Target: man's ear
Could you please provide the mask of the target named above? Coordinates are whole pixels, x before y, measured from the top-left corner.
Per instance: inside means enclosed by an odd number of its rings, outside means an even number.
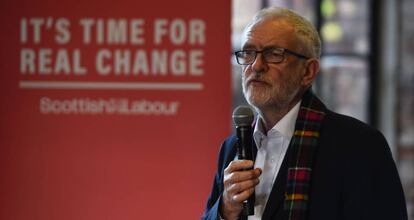
[[[302,85],[306,87],[310,86],[315,79],[320,69],[320,64],[319,60],[314,58],[309,58],[311,59],[306,60],[305,68],[305,72],[302,81]]]

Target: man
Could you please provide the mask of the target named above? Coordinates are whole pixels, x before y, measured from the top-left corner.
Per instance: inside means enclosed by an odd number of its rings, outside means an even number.
[[[381,133],[358,120],[329,111],[311,91],[311,86],[320,68],[321,43],[318,33],[310,23],[302,17],[287,9],[275,7],[261,10],[249,25],[245,28],[241,50],[235,53],[238,63],[243,66],[242,80],[243,92],[249,104],[253,106],[259,115],[253,129],[255,162],[246,160],[235,160],[236,152],[236,136],[231,136],[223,142],[218,161],[218,168],[203,219],[273,219],[340,220],[373,219],[402,220],[407,219],[406,205],[399,177],[387,143]],[[255,196],[255,214],[247,217],[242,214],[242,203],[251,196]]]

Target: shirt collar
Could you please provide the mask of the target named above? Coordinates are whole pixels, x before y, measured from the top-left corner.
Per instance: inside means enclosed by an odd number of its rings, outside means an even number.
[[[268,136],[272,136],[278,134],[289,140],[290,140],[293,135],[295,127],[296,121],[300,107],[301,101],[299,101],[273,128],[268,131]],[[263,127],[263,123],[259,116],[256,120],[256,125],[254,129],[253,136],[256,143],[256,146],[260,146],[260,139],[264,136],[266,136]]]

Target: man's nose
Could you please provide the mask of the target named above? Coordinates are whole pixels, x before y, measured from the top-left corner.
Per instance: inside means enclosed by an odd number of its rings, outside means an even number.
[[[266,71],[267,65],[267,64],[262,53],[257,53],[255,61],[251,64],[251,69],[256,73],[262,73]]]

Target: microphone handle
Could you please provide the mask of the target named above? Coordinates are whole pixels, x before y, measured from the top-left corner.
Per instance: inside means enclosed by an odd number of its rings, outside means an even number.
[[[238,159],[247,160],[254,160],[253,156],[252,143],[252,130],[251,126],[238,126],[236,127],[237,137],[237,153]],[[255,197],[254,192],[248,199],[243,202],[243,209],[242,214],[246,216],[253,215],[254,215],[254,211]]]

